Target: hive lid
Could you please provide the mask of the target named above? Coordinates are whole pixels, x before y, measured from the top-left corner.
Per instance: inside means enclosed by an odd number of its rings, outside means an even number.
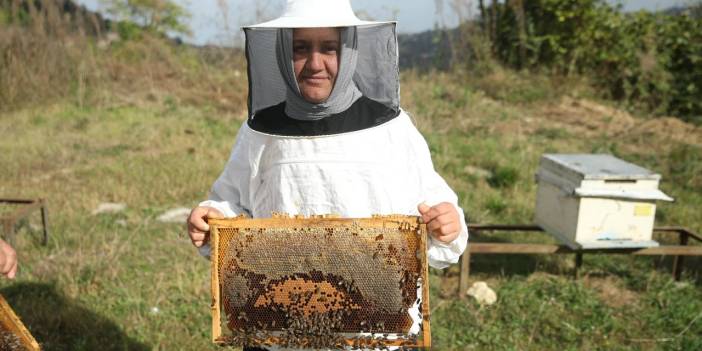
[[[660,180],[661,176],[647,169],[625,161],[608,154],[544,154],[541,159],[541,167],[572,180]]]

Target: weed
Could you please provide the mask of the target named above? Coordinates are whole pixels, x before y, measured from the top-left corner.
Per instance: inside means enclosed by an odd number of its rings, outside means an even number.
[[[518,181],[519,177],[519,170],[513,167],[509,166],[496,166],[491,169],[492,175],[488,178],[488,182],[492,187],[499,188],[504,188],[512,186]]]

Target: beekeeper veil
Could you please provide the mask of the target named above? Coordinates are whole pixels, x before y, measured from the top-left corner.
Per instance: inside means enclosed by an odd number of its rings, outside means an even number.
[[[313,120],[344,111],[361,95],[385,105],[395,111],[399,111],[399,77],[396,26],[395,22],[373,22],[359,20],[353,13],[349,0],[288,0],[285,13],[275,20],[244,28],[246,36],[246,54],[248,65],[249,91],[248,105],[250,118],[255,118],[256,113],[266,108],[286,102],[286,113],[295,119]],[[341,46],[339,71],[335,85],[328,99],[320,104],[314,104],[304,100],[300,94],[292,67],[292,28],[319,28],[321,27],[342,27],[340,31],[340,42]]]

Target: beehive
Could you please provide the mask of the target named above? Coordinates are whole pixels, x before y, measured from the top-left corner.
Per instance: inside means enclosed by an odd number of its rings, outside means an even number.
[[[573,249],[609,249],[659,246],[652,238],[656,206],[656,201],[672,201],[672,199],[658,189],[660,175],[607,154],[547,154],[542,157],[536,178],[538,183],[535,217],[535,222]]]
[[[340,348],[346,346],[369,348],[392,346],[430,347],[426,245],[426,228],[417,217],[391,216],[357,219],[323,218],[293,218],[279,216],[269,219],[245,219],[211,220],[213,319],[213,342],[230,345],[299,347],[304,348]]]
[[[39,345],[20,320],[5,299],[0,294],[0,351],[36,351],[40,350]]]

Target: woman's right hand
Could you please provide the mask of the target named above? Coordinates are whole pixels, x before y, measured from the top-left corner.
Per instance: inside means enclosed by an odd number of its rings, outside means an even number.
[[[14,279],[17,269],[17,256],[15,250],[11,246],[1,239],[0,240],[0,275],[3,275],[10,279]]]
[[[206,220],[210,218],[215,219],[223,219],[224,215],[216,209],[211,207],[197,207],[192,210],[188,219],[188,233],[192,242],[195,247],[201,247],[209,241],[209,235],[210,227]]]

